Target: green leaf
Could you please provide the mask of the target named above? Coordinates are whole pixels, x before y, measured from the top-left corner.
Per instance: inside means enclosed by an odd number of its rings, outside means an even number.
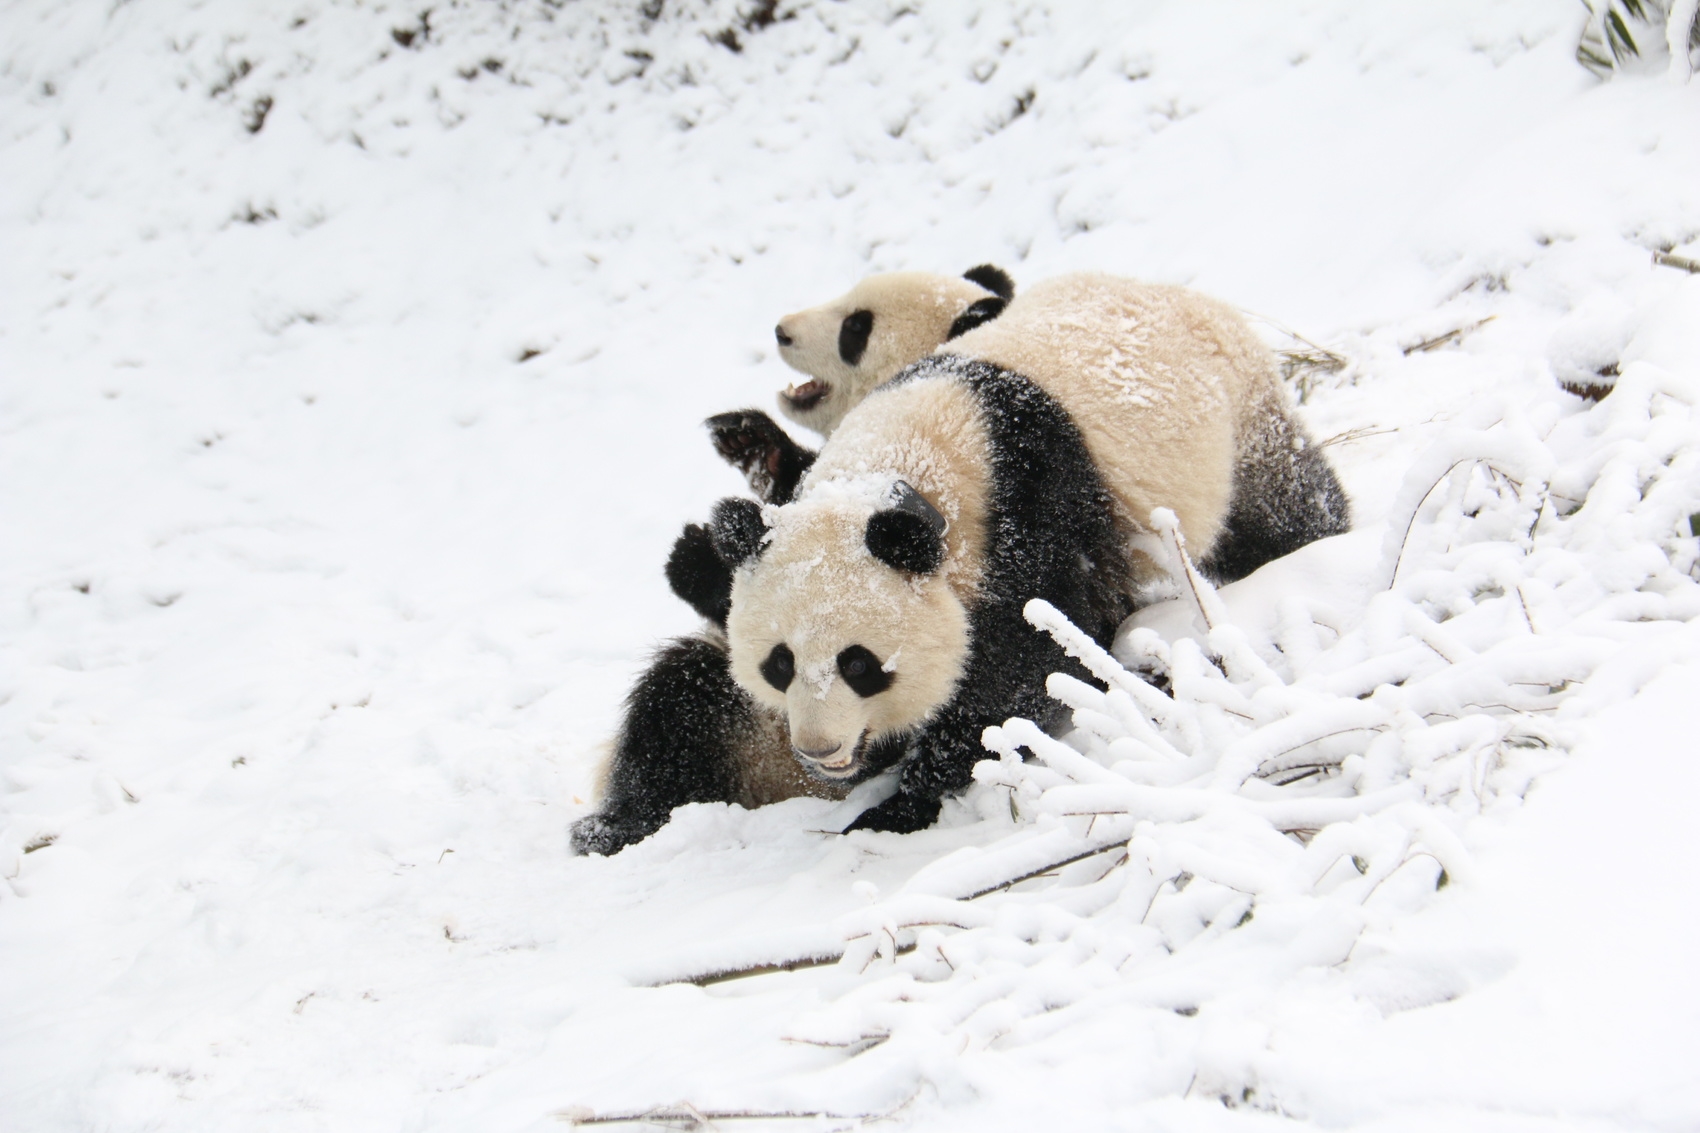
[[[1614,9],[1609,9],[1605,19],[1605,28],[1608,41],[1616,58],[1621,61],[1627,55],[1639,56],[1639,51],[1621,15]]]
[[[1587,43],[1577,45],[1576,58],[1579,63],[1603,78],[1609,76],[1614,68],[1612,60],[1596,51]]]
[[[1633,17],[1643,22],[1649,22],[1649,18],[1641,0],[1620,0],[1623,8]]]

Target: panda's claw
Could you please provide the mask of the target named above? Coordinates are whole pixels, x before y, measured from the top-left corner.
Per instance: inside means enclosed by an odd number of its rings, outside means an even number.
[[[715,415],[705,421],[718,454],[743,473],[753,493],[765,503],[783,504],[789,501],[799,481],[815,459],[816,453],[797,444],[764,412],[752,408]]]

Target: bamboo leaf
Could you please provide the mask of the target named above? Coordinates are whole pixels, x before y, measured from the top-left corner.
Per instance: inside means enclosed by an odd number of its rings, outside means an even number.
[[[1639,50],[1621,15],[1613,8],[1608,10],[1605,20],[1606,33],[1615,58],[1621,61],[1628,55],[1639,56]]]
[[[1609,76],[1614,69],[1612,60],[1596,51],[1586,43],[1578,45],[1576,52],[1577,61],[1585,67],[1603,78]]]

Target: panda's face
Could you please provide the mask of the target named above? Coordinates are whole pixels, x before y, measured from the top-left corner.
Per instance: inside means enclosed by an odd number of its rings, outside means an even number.
[[[808,773],[825,780],[850,781],[869,773],[869,748],[914,729],[951,699],[967,659],[968,619],[963,606],[943,579],[890,566],[870,553],[864,536],[875,509],[864,502],[840,499],[797,504],[781,509],[770,542],[758,559],[737,572],[728,624],[733,675],[758,701],[787,714],[794,753]]]
[[[925,273],[890,273],[868,277],[840,299],[781,318],[774,331],[780,354],[787,364],[808,377],[779,394],[780,411],[795,421],[826,436],[871,391],[905,367],[929,354],[947,340],[953,322],[970,303],[992,294],[970,281]]]

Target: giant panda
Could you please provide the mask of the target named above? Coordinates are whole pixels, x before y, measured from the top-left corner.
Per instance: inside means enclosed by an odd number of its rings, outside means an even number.
[[[898,791],[847,827],[908,832],[935,822],[943,796],[968,784],[984,728],[1014,715],[1046,716],[1046,675],[1079,667],[1022,620],[1026,601],[1044,597],[1102,644],[1131,607],[1131,584],[1154,568],[1130,547],[1156,506],[1172,508],[1188,541],[1220,578],[1236,577],[1311,540],[1347,530],[1350,510],[1331,468],[1291,414],[1265,347],[1229,307],[1182,289],[1082,273],[1034,286],[999,315],[875,388],[840,420],[789,504],[765,512],[750,500],[721,501],[708,540],[735,570],[726,620],[732,678],[759,704],[784,715],[799,764],[823,783],[851,784],[901,760]]]
[[[780,318],[774,332],[781,358],[808,379],[778,393],[779,408],[789,419],[825,436],[874,388],[944,344],[996,318],[1014,295],[1014,284],[1006,272],[988,263],[972,268],[959,278],[924,272],[896,272],[871,275],[838,299]],[[755,495],[765,503],[785,503],[816,454],[793,441],[765,412],[749,409],[717,415],[706,422],[718,453],[744,473]]]
[[[731,678],[724,631],[732,579],[731,568],[714,545],[709,526],[691,524],[676,541],[665,571],[671,589],[707,621],[702,633],[668,641],[658,650],[627,698],[601,783],[598,810],[573,824],[570,842],[577,853],[611,854],[661,828],[675,807],[692,802],[737,802],[749,808],[801,795],[841,799],[849,785],[807,776],[792,754],[784,715],[755,702]],[[825,433],[872,388],[950,339],[997,317],[1013,293],[1013,282],[1000,268],[981,264],[959,278],[919,272],[888,273],[867,278],[840,299],[780,319],[774,333],[784,359],[811,379],[780,394],[780,408],[795,420]],[[744,472],[753,492],[766,503],[784,503],[815,457],[760,410],[744,410],[710,417],[706,423],[720,455]]]

